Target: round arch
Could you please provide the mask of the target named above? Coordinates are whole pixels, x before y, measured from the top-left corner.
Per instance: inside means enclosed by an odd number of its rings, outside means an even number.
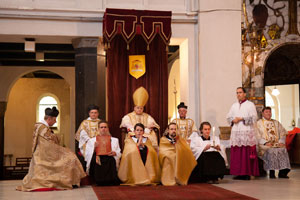
[[[282,44],[275,47],[269,52],[265,59],[263,67],[264,77],[264,86],[271,85],[277,85],[288,84],[299,83],[300,77],[300,42],[288,42],[283,44]]]
[[[0,87],[0,101],[7,101],[11,89],[16,82],[20,78],[27,74],[37,71],[48,71],[56,74],[62,77],[69,84],[71,88],[75,88],[75,72],[74,68],[68,67],[29,67],[3,67],[1,68],[0,69],[0,73],[4,78],[0,79],[0,85],[3,87]]]
[[[74,135],[75,131],[75,67],[16,67],[10,66],[8,67],[4,66],[0,68],[0,73],[2,78],[0,80],[0,102],[7,104],[8,98],[10,94],[11,90],[18,80],[25,75],[30,73],[43,70],[44,71],[48,71],[56,74],[63,78],[67,84],[69,88],[69,98],[70,106],[68,106],[69,112],[68,114],[70,127],[70,131],[67,138],[65,138],[66,143],[69,148],[74,151],[75,147]]]

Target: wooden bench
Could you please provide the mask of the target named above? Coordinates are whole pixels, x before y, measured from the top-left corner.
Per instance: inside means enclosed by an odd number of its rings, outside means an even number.
[[[14,166],[4,166],[4,173],[5,179],[23,179],[24,177],[28,172],[31,159],[31,157],[24,157],[20,158],[16,158],[16,165]]]

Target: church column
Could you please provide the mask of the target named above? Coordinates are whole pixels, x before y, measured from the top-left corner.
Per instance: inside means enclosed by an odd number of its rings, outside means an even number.
[[[75,68],[76,90],[75,89],[76,96],[76,129],[78,128],[82,120],[84,120],[87,116],[87,111],[88,105],[93,104],[101,106],[100,103],[99,80],[104,77],[99,77],[98,75],[102,76],[103,73],[100,75],[97,63],[97,49],[99,41],[99,38],[77,38],[73,40],[73,45],[75,49]],[[100,118],[105,117],[105,113],[100,106],[102,116],[101,114]]]
[[[0,179],[1,181],[4,177],[3,171],[4,161],[4,119],[7,103],[8,102],[0,102],[0,171],[1,169],[0,174]]]

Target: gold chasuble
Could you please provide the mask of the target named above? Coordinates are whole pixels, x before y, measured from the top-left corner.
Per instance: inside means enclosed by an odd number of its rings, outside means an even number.
[[[68,189],[72,189],[72,185],[80,186],[80,179],[86,176],[81,164],[76,155],[70,150],[66,148],[59,146],[58,140],[56,136],[51,131],[49,127],[42,123],[36,123],[34,132],[33,136],[33,140],[32,157],[28,173],[24,178],[22,182],[22,185],[17,187],[17,190],[26,191],[31,191],[37,189],[45,188]]]
[[[180,137],[179,138],[174,145],[164,136],[160,139],[159,152],[159,160],[162,170],[161,181],[163,185],[170,186],[178,184],[181,185],[187,185],[190,175],[197,163],[193,154],[189,146],[185,140]]]
[[[148,149],[147,157],[145,165],[144,165],[140,155],[139,150],[136,143],[132,140],[131,136],[125,139],[125,145],[120,165],[118,172],[118,175],[121,181],[126,185],[145,185],[156,184],[160,182],[160,168],[158,159],[157,154],[155,150],[152,145],[150,140],[147,140],[145,144]]]

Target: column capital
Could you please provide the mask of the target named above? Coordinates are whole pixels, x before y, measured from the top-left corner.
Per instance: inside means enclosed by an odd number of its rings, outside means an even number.
[[[99,42],[99,38],[95,37],[87,37],[83,38],[76,38],[72,40],[73,47],[76,49],[81,48],[97,48]]]

